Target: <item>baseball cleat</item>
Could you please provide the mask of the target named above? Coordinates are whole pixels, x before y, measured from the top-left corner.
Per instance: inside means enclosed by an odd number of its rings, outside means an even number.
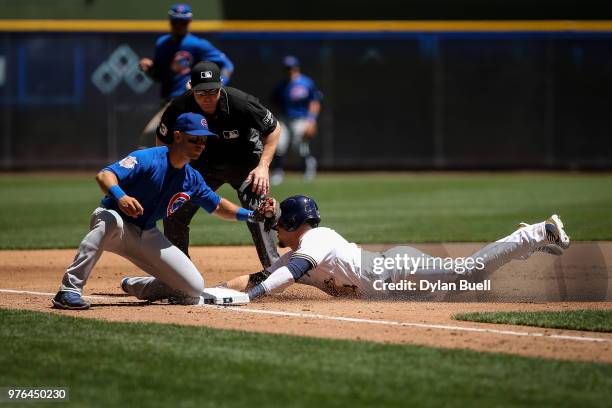
[[[560,246],[555,243],[550,243],[536,248],[537,251],[545,253],[552,255],[559,256],[563,254],[564,253],[564,249]],[[518,224],[518,228],[523,228],[532,225],[524,222],[522,222]]]
[[[74,292],[70,291],[59,291],[56,295],[52,300],[53,306],[58,309],[79,310],[85,310],[90,308],[90,303],[84,300],[79,293]]]
[[[204,304],[204,302],[202,296],[194,297],[184,297],[172,296],[168,298],[168,303],[174,305],[200,305]]]
[[[553,214],[545,223],[546,233],[547,239],[549,243],[553,243],[557,245],[563,249],[569,248],[570,244],[570,239],[564,230],[564,225],[560,218],[557,214]]]

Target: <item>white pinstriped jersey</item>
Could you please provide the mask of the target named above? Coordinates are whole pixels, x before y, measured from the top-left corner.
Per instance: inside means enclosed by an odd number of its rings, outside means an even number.
[[[315,266],[297,281],[299,283],[314,286],[332,295],[345,295],[360,292],[366,282],[362,282],[360,278],[361,260],[361,250],[356,244],[350,243],[334,230],[326,227],[317,227],[306,232],[302,237],[297,250],[286,253],[276,262],[267,269],[271,273],[277,269],[287,265],[291,258],[303,258]]]

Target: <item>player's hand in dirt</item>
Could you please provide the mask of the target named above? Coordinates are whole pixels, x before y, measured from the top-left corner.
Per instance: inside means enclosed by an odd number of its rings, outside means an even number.
[[[265,195],[269,193],[269,170],[267,166],[263,165],[259,165],[248,174],[247,180],[251,185],[252,191],[257,194],[261,195]]]
[[[139,62],[139,68],[144,72],[148,72],[153,65],[153,61],[151,59],[147,58],[142,58]]]
[[[125,195],[118,200],[118,205],[121,211],[127,215],[136,218],[144,213],[144,210],[140,203],[135,198]]]

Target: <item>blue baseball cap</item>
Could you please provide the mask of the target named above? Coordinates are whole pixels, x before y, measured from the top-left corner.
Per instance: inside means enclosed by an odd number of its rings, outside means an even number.
[[[283,58],[283,65],[286,67],[299,67],[300,65],[300,63],[297,57],[290,55],[288,55]]]
[[[191,20],[193,16],[191,7],[187,4],[183,3],[179,3],[172,5],[168,12],[169,18],[171,20]]]
[[[187,112],[189,113],[184,113],[178,116],[175,123],[174,130],[184,132],[189,135],[196,136],[218,136],[209,130],[207,121],[202,115],[191,112]]]

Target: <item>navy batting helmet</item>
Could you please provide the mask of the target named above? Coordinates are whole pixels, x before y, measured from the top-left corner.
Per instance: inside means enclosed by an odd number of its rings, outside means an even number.
[[[278,221],[277,225],[288,231],[293,231],[297,229],[303,224],[307,222],[313,227],[317,227],[321,220],[318,207],[316,203],[312,198],[302,195],[295,195],[286,199],[280,203],[281,215]]]
[[[185,20],[187,21],[192,19],[192,12],[191,8],[188,4],[182,3],[179,3],[172,5],[168,12],[169,18],[171,20]]]

